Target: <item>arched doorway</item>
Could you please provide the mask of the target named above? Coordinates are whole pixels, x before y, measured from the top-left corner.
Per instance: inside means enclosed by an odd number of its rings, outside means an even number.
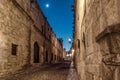
[[[53,62],[53,53],[51,53],[51,62]]]
[[[47,63],[48,61],[48,51],[46,51],[46,59],[45,57]]]
[[[35,42],[34,45],[34,63],[39,63],[39,46],[37,42]]]

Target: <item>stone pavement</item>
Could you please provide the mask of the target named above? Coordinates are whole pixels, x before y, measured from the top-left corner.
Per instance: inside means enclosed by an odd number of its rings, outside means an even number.
[[[74,67],[74,63],[72,61],[71,63],[68,74],[67,80],[79,80],[77,74],[77,73]]]
[[[71,64],[70,61],[66,61],[64,62],[50,65],[38,66],[30,67],[24,70],[21,70],[13,74],[10,74],[0,78],[0,80],[78,80],[76,71],[75,70],[73,66],[73,61]]]

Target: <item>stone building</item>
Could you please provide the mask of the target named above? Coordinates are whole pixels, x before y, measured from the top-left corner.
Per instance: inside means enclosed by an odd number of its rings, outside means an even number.
[[[74,5],[75,13],[75,26],[74,30],[75,30],[74,36],[74,40],[75,58],[75,64],[78,72],[79,78],[81,80],[120,80],[120,39],[120,5],[119,7],[120,1],[118,0],[75,0],[75,7]]]
[[[15,72],[15,71],[23,68],[24,66],[29,65],[33,65],[38,64],[40,65],[48,63],[54,63],[59,61],[61,59],[57,59],[60,58],[64,57],[60,55],[63,55],[64,50],[61,44],[55,35],[46,18],[43,14],[41,10],[36,1],[37,0],[0,0],[0,41],[0,65],[0,75],[3,75],[11,72]]]

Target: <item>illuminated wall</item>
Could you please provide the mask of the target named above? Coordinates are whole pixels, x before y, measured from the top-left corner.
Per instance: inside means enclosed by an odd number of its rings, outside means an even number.
[[[120,74],[118,64],[120,58],[118,57],[111,58],[114,56],[118,56],[119,54],[119,47],[120,39],[118,35],[119,35],[120,27],[119,22],[120,24],[119,16],[120,18],[120,7],[119,5],[120,1],[118,0],[75,0],[75,41],[74,41],[76,57],[76,66],[79,76],[80,79],[83,80],[119,80],[120,78],[118,75],[119,74]],[[80,4],[80,2],[85,2],[85,6],[84,3]],[[84,8],[82,7],[79,6],[84,6]],[[77,16],[80,15],[80,17]],[[113,61],[113,62],[111,61],[112,59]],[[116,54],[111,54],[114,53]],[[109,32],[109,36],[108,34]],[[80,40],[77,40],[78,39]]]

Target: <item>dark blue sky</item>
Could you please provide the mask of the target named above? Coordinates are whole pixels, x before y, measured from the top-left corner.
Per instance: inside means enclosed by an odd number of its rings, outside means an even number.
[[[68,39],[69,37],[72,38],[72,33],[73,27],[72,29],[73,23],[72,25],[73,21],[73,16],[72,7],[71,7],[73,4],[74,0],[37,0],[37,1],[41,8],[44,14],[47,18],[48,21],[50,25],[53,29],[53,30],[55,33],[58,39],[59,38],[63,38],[63,44],[65,49],[66,47],[66,50],[70,50],[69,49],[71,45],[68,43]],[[46,7],[46,4],[49,4],[49,7]]]

